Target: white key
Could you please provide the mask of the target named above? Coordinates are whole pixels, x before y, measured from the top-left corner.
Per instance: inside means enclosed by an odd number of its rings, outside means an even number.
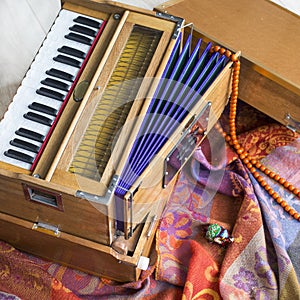
[[[17,130],[20,128],[24,128],[40,134],[46,136],[49,131],[50,127],[45,125],[40,124],[26,119],[22,116],[29,110],[26,102],[22,100],[24,96],[20,93],[17,93],[12,103],[7,111],[3,120],[0,124],[0,138],[2,142],[0,144],[0,159],[5,162],[12,163],[17,166],[27,169],[30,169],[30,165],[26,163],[10,158],[4,155],[4,152],[10,149],[17,150],[17,148],[10,145],[10,141],[18,137],[15,132]],[[34,157],[37,155],[25,150],[18,150],[19,151]],[[40,144],[35,142],[33,143],[38,145]]]
[[[39,147],[42,147],[42,142],[36,141],[30,138],[20,136],[15,132],[21,128],[26,129],[41,135],[45,138],[52,127],[24,118],[24,114],[31,112],[48,118],[53,122],[56,117],[51,115],[30,109],[28,106],[34,102],[48,106],[58,111],[64,102],[37,94],[36,90],[42,87],[61,93],[65,98],[68,92],[41,84],[41,81],[47,78],[56,79],[66,84],[71,88],[72,82],[47,75],[46,71],[52,68],[68,73],[76,77],[80,69],[76,67],[67,65],[63,63],[54,61],[53,58],[60,54],[77,60],[82,63],[83,59],[59,52],[57,49],[63,46],[67,46],[81,51],[87,54],[90,48],[90,46],[64,38],[66,34],[70,33],[69,28],[75,24],[74,19],[82,15],[66,10],[61,10],[46,38],[43,44],[33,61],[8,109],[0,123],[0,160],[28,170],[31,168],[31,163],[27,163],[20,160],[7,157],[4,153],[10,149],[27,155],[35,159],[37,153],[9,144],[12,140],[16,139],[30,143]],[[101,23],[103,21],[88,17],[90,19],[94,19]]]

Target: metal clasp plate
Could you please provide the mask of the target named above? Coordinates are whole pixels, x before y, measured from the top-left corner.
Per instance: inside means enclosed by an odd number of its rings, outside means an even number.
[[[287,128],[288,128],[294,132],[300,132],[300,121],[296,121],[288,112],[285,117],[285,121],[287,122]]]
[[[196,118],[195,117],[188,127],[184,132],[178,143],[172,149],[165,159],[164,164],[163,185],[164,189],[172,179],[177,173],[183,167],[194,151],[200,144],[207,134],[207,130],[211,105],[209,101]]]
[[[35,222],[32,227],[32,229],[37,231],[45,233],[52,236],[59,237],[61,233],[58,227],[56,226],[45,223],[39,222]]]

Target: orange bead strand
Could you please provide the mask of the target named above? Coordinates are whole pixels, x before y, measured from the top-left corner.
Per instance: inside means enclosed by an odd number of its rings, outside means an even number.
[[[300,214],[296,211],[273,190],[266,182],[257,170],[259,170],[280,184],[291,192],[298,197],[300,197],[300,190],[296,188],[290,183],[279,175],[272,171],[255,159],[251,157],[249,153],[240,145],[237,139],[236,132],[236,117],[237,111],[238,93],[238,89],[240,69],[240,62],[238,54],[234,54],[224,48],[219,46],[215,46],[211,48],[211,52],[217,52],[221,55],[225,55],[227,57],[231,60],[233,64],[232,87],[232,91],[230,100],[229,125],[229,135],[228,135],[222,133],[225,138],[225,141],[229,143],[235,150],[239,156],[241,160],[260,184],[279,205],[296,220],[300,221]],[[219,125],[217,130],[222,131],[222,129]]]

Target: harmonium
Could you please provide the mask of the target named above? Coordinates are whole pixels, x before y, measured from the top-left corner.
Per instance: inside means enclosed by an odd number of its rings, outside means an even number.
[[[230,96],[232,72],[232,62],[223,54],[211,51],[212,43],[195,37],[182,18],[167,13],[150,11],[106,1],[69,0],[62,2],[61,9],[9,105],[2,109],[0,128],[0,238],[21,250],[86,272],[122,282],[137,280],[142,270],[147,269],[149,264],[149,255],[160,217],[176,180],[176,175],[219,118]]]

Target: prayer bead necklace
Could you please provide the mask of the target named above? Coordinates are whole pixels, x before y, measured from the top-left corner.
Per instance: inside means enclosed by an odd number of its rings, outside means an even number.
[[[260,184],[279,205],[294,218],[300,222],[300,214],[294,209],[271,188],[260,174],[258,171],[259,170],[291,192],[298,197],[300,197],[300,190],[292,185],[292,184],[283,178],[278,174],[272,171],[265,166],[257,160],[251,157],[251,156],[239,143],[237,139],[236,132],[236,116],[237,112],[238,90],[240,70],[240,65],[239,54],[233,54],[229,51],[219,46],[215,46],[211,48],[211,52],[217,52],[222,55],[224,55],[232,61],[233,65],[232,85],[232,89],[230,101],[229,124],[229,134],[225,134],[225,139],[235,150],[239,157],[243,163],[253,175]]]

